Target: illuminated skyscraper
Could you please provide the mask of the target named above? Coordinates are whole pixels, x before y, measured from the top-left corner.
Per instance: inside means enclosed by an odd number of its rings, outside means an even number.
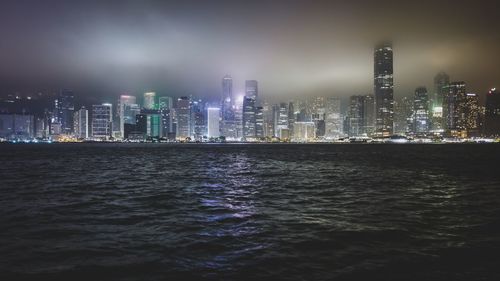
[[[74,136],[80,139],[85,139],[89,137],[88,118],[88,110],[84,107],[77,111],[75,111],[73,121],[74,119]]]
[[[440,72],[435,76],[434,81],[434,93],[432,101],[432,107],[442,107],[444,98],[446,93],[447,87],[450,83],[450,76],[443,72]]]
[[[143,108],[148,109],[156,109],[156,105],[155,103],[156,97],[156,93],[154,92],[147,92],[145,93],[144,94],[144,99]]]
[[[443,102],[447,92],[449,83],[450,83],[450,79],[448,75],[444,72],[440,72],[435,76],[434,81],[434,92],[429,111],[431,123],[431,127],[432,131],[438,133],[442,132],[445,127],[446,127],[445,120],[443,117]]]
[[[342,127],[341,102],[339,98],[335,97],[330,97],[326,99],[325,116],[325,137],[328,139],[332,139],[337,138],[341,136],[343,132]]]
[[[452,82],[446,87],[446,91],[443,102],[443,116],[445,120],[446,128],[449,134],[454,135],[458,134],[465,129],[464,115],[464,111],[463,113],[466,94],[466,86],[464,82]]]
[[[55,102],[55,122],[61,124],[60,132],[64,134],[69,134],[73,132],[74,102],[74,96],[73,92],[67,90],[63,90],[59,95]]]
[[[289,123],[289,108],[287,103],[281,103],[278,105],[273,106],[274,124],[274,135],[279,138],[284,139],[290,138]]]
[[[104,103],[101,105],[92,105],[92,136],[95,138],[107,139],[111,137],[112,127],[112,105],[108,103]]]
[[[191,137],[191,102],[189,97],[184,96],[178,99],[177,102],[176,114],[177,118],[177,132],[176,137],[181,140],[185,140],[186,138]]]
[[[263,107],[259,106],[256,106],[255,109],[255,136],[258,138],[262,138],[265,136],[264,131],[264,120]]]
[[[257,81],[253,80],[247,80],[245,83],[245,96],[243,102],[243,118],[242,122],[243,128],[243,134],[244,138],[248,139],[255,138],[257,133],[256,128],[256,114],[258,94],[258,85]],[[262,131],[262,127],[261,125],[259,133],[262,137],[263,132]]]
[[[161,116],[161,124],[160,133],[161,137],[167,137],[174,132],[173,129],[173,116],[172,111],[173,105],[173,101],[171,97],[163,96],[164,97],[159,97],[159,112]]]
[[[351,96],[350,99],[348,118],[348,126],[349,130],[348,135],[351,137],[356,137],[364,135],[364,121],[365,123],[364,114],[364,96]]]
[[[485,125],[485,129],[484,132],[486,136],[500,136],[500,91],[493,87],[488,93],[486,97]]]
[[[191,136],[193,136],[194,140],[199,141],[203,140],[202,139],[204,135],[205,137],[207,133],[206,130],[206,122],[204,106],[201,100],[192,100],[191,103]]]
[[[220,108],[210,107],[207,110],[207,116],[208,120],[207,125],[207,136],[210,138],[216,138],[220,136],[220,126],[219,128],[220,120]]]
[[[480,115],[479,96],[474,93],[466,93],[462,111],[463,112],[464,124],[466,131],[467,136],[470,137],[479,136],[480,124]]]
[[[374,54],[374,81],[375,103],[375,116],[376,118],[375,123],[376,135],[386,137],[393,134],[393,120],[394,110],[393,108],[394,104],[393,91],[393,53],[392,44],[387,43],[376,46]]]
[[[222,80],[222,88],[221,111],[221,126],[220,130],[222,135],[230,139],[237,138],[238,134],[237,132],[236,111],[236,101],[233,95],[233,81],[231,75],[225,75]]]
[[[414,132],[417,134],[424,134],[428,132],[430,128],[429,115],[429,103],[427,89],[424,87],[420,87],[415,90],[413,107],[414,121]]]
[[[367,95],[365,96],[364,97],[364,103],[363,107],[364,111],[364,133],[365,133],[369,136],[373,135],[375,131],[375,105],[374,96],[372,95]]]
[[[256,122],[255,110],[256,108],[255,104],[255,100],[254,98],[245,96],[243,103],[243,134],[244,138],[248,140],[249,139],[255,138],[256,134],[255,126]]]
[[[120,128],[120,137],[124,137],[124,123],[133,124],[135,119],[135,115],[129,116],[131,115],[127,116],[125,114],[125,106],[129,105],[136,104],[136,98],[135,96],[127,95],[120,95],[120,97],[118,101],[118,106],[117,110]]]

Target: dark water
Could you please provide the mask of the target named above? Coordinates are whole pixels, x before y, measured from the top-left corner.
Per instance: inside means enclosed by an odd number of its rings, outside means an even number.
[[[0,280],[329,280],[500,280],[500,145],[253,145],[56,144],[50,145],[0,145]]]

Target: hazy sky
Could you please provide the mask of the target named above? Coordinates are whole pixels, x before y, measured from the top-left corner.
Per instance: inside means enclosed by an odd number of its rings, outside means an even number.
[[[236,91],[241,92],[246,79],[258,79],[261,95],[276,100],[303,95],[338,95],[367,94],[373,92],[373,45],[381,40],[391,39],[394,45],[395,59],[395,95],[399,96],[411,94],[416,87],[422,85],[432,88],[432,80],[437,71],[445,70],[453,80],[467,81],[469,90],[483,94],[489,87],[500,86],[500,1],[332,1],[236,1],[187,1],[99,1],[1,0],[0,5],[0,94],[4,95],[16,91],[23,93],[69,88],[79,95],[101,96],[112,101],[121,92],[138,94],[151,89],[162,95],[178,96],[187,94],[215,97],[220,95],[222,77],[229,72],[233,77]]]

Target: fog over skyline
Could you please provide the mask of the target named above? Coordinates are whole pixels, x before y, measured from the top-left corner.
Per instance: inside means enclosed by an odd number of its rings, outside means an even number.
[[[299,96],[330,95],[345,97],[353,94],[373,94],[373,48],[380,40],[392,40],[394,49],[395,97],[413,94],[415,87],[424,86],[433,91],[433,78],[440,70],[448,73],[453,81],[465,81],[469,91],[484,95],[489,87],[500,86],[500,21],[497,1],[386,1],[251,1],[74,1],[9,1],[0,2],[0,96],[15,92],[26,93],[53,92],[63,88],[71,89],[78,95],[86,95],[112,101],[121,93],[139,95],[146,91],[155,91],[160,95],[180,96],[190,94],[199,97],[219,98],[221,93],[221,78],[229,73],[234,79],[236,93],[242,93],[245,79],[259,81],[260,95],[275,101]]]

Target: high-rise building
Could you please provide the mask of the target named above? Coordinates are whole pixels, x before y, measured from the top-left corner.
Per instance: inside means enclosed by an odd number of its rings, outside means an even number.
[[[107,139],[111,137],[112,129],[112,105],[108,103],[104,103],[101,105],[92,105],[92,137],[96,138]]]
[[[479,136],[480,130],[480,119],[481,109],[479,105],[479,96],[474,93],[466,93],[462,111],[463,112],[464,126],[466,130],[467,137],[475,137]]]
[[[412,135],[414,130],[414,98],[407,97],[403,97],[403,98],[395,103],[394,132],[395,134],[406,135]]]
[[[136,98],[135,96],[127,95],[120,95],[118,102],[118,104],[117,113],[119,122],[120,130],[120,135],[123,139],[124,135],[124,129],[125,123],[132,124],[135,122],[135,115],[125,115],[126,112],[124,107],[136,104]]]
[[[248,140],[249,139],[255,138],[256,134],[256,118],[255,114],[256,108],[255,104],[255,100],[254,98],[245,96],[243,103],[243,134],[244,138]]]
[[[429,103],[427,89],[424,87],[419,87],[415,90],[414,99],[414,104],[413,102],[414,107],[413,111],[414,117],[414,131],[416,135],[428,133],[430,128],[429,113]]]
[[[222,95],[220,109],[221,107],[221,126],[220,130],[222,135],[229,139],[236,139],[238,136],[238,132],[236,118],[236,101],[233,95],[233,81],[231,75],[225,75],[222,80]]]
[[[220,122],[220,109],[215,107],[211,107],[207,108],[207,120],[208,118],[207,127],[207,134],[208,138],[216,138],[220,136],[220,126],[219,128]]]
[[[173,100],[171,97],[163,96],[164,97],[159,97],[159,112],[161,116],[161,121],[160,136],[165,138],[166,137],[174,132],[173,127],[173,116],[172,112],[173,104]]]
[[[191,99],[185,95],[184,97],[180,97],[177,101],[176,115],[177,119],[177,135],[176,133],[177,138],[181,140],[185,140],[186,138],[191,137]]]
[[[264,129],[264,118],[263,107],[261,106],[256,106],[255,109],[255,136],[258,138],[262,138],[265,136]]]
[[[87,139],[89,136],[88,115],[88,110],[84,107],[83,107],[77,111],[75,111],[74,116],[74,135],[79,139]]]
[[[443,132],[445,127],[446,127],[445,120],[443,117],[443,102],[447,94],[448,88],[449,83],[450,85],[450,79],[448,75],[444,72],[440,72],[435,76],[434,81],[434,93],[429,110],[432,132],[439,133]]]
[[[74,96],[73,92],[66,90],[62,90],[55,101],[55,118],[54,122],[60,124],[60,132],[64,134],[69,134],[73,132]]]
[[[487,136],[500,136],[500,91],[493,87],[486,96],[485,120],[484,134]]]
[[[375,103],[375,116],[376,136],[387,137],[393,134],[394,103],[393,92],[393,52],[392,45],[388,43],[384,43],[376,46],[374,54],[374,81]]]
[[[443,100],[446,94],[447,88],[447,87],[450,83],[450,77],[444,72],[440,72],[435,76],[434,81],[434,94],[432,100],[432,108],[435,107],[442,107],[443,104]]]
[[[287,103],[280,103],[279,105],[275,105],[273,108],[274,114],[274,128],[275,130],[274,135],[282,139],[288,138],[290,137],[289,132],[289,109]]]
[[[370,136],[374,134],[375,130],[375,103],[374,96],[372,95],[367,95],[365,96],[364,97],[364,103],[363,107],[364,111],[364,133],[365,133]]]
[[[443,104],[443,114],[445,121],[446,128],[449,134],[453,135],[457,135],[461,132],[465,130],[464,114],[464,106],[466,94],[466,86],[464,82],[451,82],[446,88],[446,93],[444,97]]]
[[[339,138],[343,133],[342,119],[341,108],[341,100],[337,97],[329,97],[326,99],[325,114],[325,138],[330,139]]]
[[[144,99],[143,108],[148,109],[156,109],[156,105],[155,103],[156,97],[156,93],[154,92],[147,92],[145,93],[144,94]]]
[[[364,114],[364,96],[356,95],[350,97],[348,120],[349,125],[348,126],[349,130],[348,135],[351,137],[356,137],[361,136],[365,133],[364,130],[364,125],[365,121]]]
[[[206,122],[204,106],[201,100],[192,100],[191,103],[191,134],[194,138],[194,140],[198,141],[202,141],[203,136],[206,136]]]

